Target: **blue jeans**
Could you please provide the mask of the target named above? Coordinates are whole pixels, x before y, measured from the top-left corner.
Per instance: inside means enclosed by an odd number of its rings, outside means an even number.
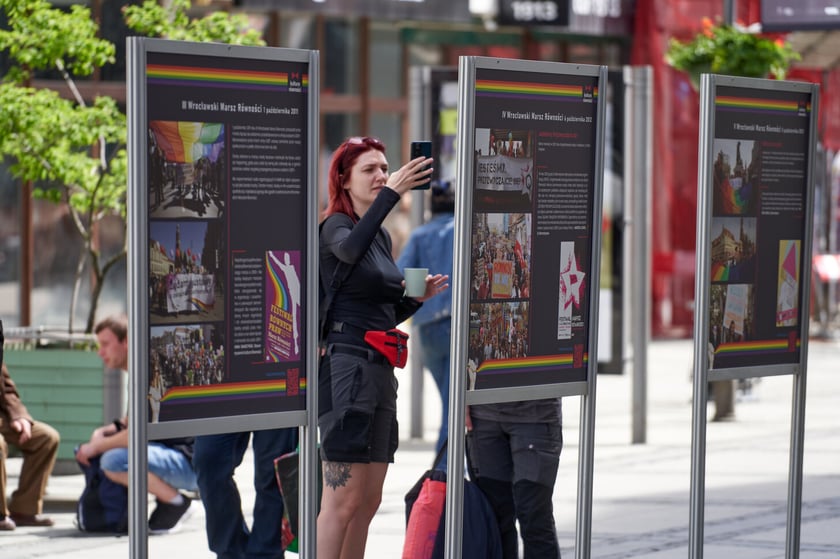
[[[181,452],[157,442],[149,442],[147,446],[148,452],[148,472],[154,475],[173,488],[189,491],[197,490],[196,476],[188,458]],[[100,466],[102,470],[113,472],[128,472],[128,448],[112,448],[101,455]]]
[[[451,320],[448,318],[419,326],[419,338],[425,367],[429,369],[439,391],[442,403],[441,425],[435,450],[440,450],[443,443],[447,438],[448,434],[450,367]],[[444,469],[446,459],[445,454],[442,458]]]
[[[234,471],[241,463],[252,433],[244,432],[197,436],[195,442],[193,463],[198,479],[198,484],[206,514],[206,529],[209,548],[221,559],[282,559],[284,555],[281,545],[281,521],[284,508],[274,472],[274,459],[297,448],[298,428],[253,431],[255,504],[253,514],[253,524],[250,531],[243,517],[240,494],[233,478]]]

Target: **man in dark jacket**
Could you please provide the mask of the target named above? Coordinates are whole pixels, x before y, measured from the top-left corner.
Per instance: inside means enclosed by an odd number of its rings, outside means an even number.
[[[16,388],[3,361],[3,339],[2,321],[0,321],[0,391],[0,499],[0,531],[12,531],[18,526],[52,526],[54,521],[42,515],[43,499],[48,479],[55,463],[60,438],[58,432],[48,424],[34,420],[21,400]],[[8,451],[8,444],[17,447],[24,456],[17,490],[13,494],[8,506],[6,502],[6,486],[7,476],[5,462]]]

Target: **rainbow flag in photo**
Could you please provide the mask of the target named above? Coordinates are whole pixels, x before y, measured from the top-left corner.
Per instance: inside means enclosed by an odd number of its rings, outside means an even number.
[[[289,90],[290,82],[290,72],[274,72],[194,67],[178,65],[154,64],[148,64],[146,68],[147,80],[149,84],[241,89],[262,90],[284,92]],[[303,74],[300,78],[300,87],[305,91],[308,87],[308,74]]]
[[[190,299],[190,302],[195,309],[200,312],[207,312],[213,309],[215,301],[208,303],[194,297]]]
[[[712,281],[727,281],[729,278],[729,270],[727,266],[718,262],[714,262],[716,263],[712,263],[711,273],[711,277]]]
[[[586,95],[590,98],[597,98],[598,90],[595,86],[529,83],[494,80],[485,80],[477,79],[475,87],[477,96],[485,96],[536,100],[574,101],[584,99]]]
[[[154,135],[156,144],[163,150],[166,160],[171,162],[186,163],[192,163],[204,157],[213,162],[217,160],[224,146],[225,134],[224,125],[220,123],[211,123],[176,121],[150,121],[149,128]]]
[[[772,114],[771,113],[787,115],[797,114],[803,111],[807,113],[811,112],[811,106],[810,102],[804,104],[794,100],[777,100],[754,98],[747,98],[728,96],[716,96],[715,101],[716,109],[743,112]]]
[[[479,374],[492,374],[525,373],[530,372],[574,368],[574,355],[571,353],[508,359],[493,359],[485,361],[475,370]],[[583,364],[588,363],[588,353],[583,353]]]

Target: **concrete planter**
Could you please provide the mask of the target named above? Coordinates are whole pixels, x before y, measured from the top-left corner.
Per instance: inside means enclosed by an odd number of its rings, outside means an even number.
[[[103,416],[108,390],[102,362],[96,352],[87,350],[41,348],[35,349],[7,349],[5,353],[5,361],[22,399],[34,419],[51,424],[61,434],[57,469],[65,469],[68,463],[78,472],[74,457],[74,448],[81,443],[88,441],[93,430],[114,418]]]

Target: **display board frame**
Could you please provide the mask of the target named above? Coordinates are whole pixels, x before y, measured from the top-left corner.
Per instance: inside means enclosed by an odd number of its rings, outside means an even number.
[[[576,544],[576,558],[590,556],[595,396],[597,370],[598,296],[601,238],[605,104],[599,93],[606,91],[607,67],[469,56],[459,59],[458,165],[453,277],[453,324],[448,471],[460,471],[464,460],[465,405],[582,395]],[[460,557],[462,543],[463,485],[447,484],[446,557]],[[476,334],[493,340],[479,329],[504,331],[508,342],[497,344],[484,359],[471,353]],[[534,302],[542,297],[550,318],[547,332],[532,328]],[[517,264],[499,265],[506,255],[519,260],[533,284],[520,282],[517,295]],[[561,290],[582,279],[569,277],[582,270],[588,284],[576,283],[576,301],[562,299]],[[580,205],[574,214],[563,215],[560,202],[550,194],[567,196]],[[495,278],[473,272],[490,269],[478,262],[482,253],[500,255],[492,264]],[[481,387],[481,365],[490,362],[501,372]],[[531,270],[532,247],[542,260],[544,267]],[[524,335],[529,349],[519,352],[514,332]],[[574,349],[567,356],[553,349],[559,340]],[[546,247],[560,241],[564,252],[550,255]],[[579,304],[577,314],[560,315],[567,305]],[[487,158],[478,152],[479,140],[488,147]],[[533,247],[539,234],[543,253]],[[579,233],[563,229],[573,223]],[[487,287],[479,294],[482,280]]]
[[[597,363],[592,357],[597,340],[598,291],[600,268],[603,173],[603,145],[604,103],[597,93],[606,89],[598,67],[476,57],[471,79],[477,92],[459,108],[459,149],[468,154],[478,153],[476,136],[500,146],[497,152],[460,161],[455,243],[470,266],[458,275],[469,278],[471,283],[456,283],[453,297],[460,312],[454,326],[469,349],[478,313],[479,330],[502,304],[499,314],[518,331],[517,319],[528,312],[532,327],[524,326],[527,342],[521,351],[498,346],[511,345],[514,339],[492,347],[489,359],[479,354],[468,367],[477,369],[467,393],[467,405],[584,394]],[[552,198],[539,199],[540,193],[567,192],[574,178],[565,180],[565,170],[574,165],[580,180],[569,195],[586,210],[563,216]],[[568,255],[548,254],[558,240],[575,243]],[[507,313],[504,304],[529,303],[529,311]],[[532,326],[539,306],[551,307],[537,327]],[[592,107],[591,115],[578,115],[568,107]],[[561,325],[557,315],[561,305],[571,311]],[[557,83],[531,83],[524,81],[538,76]],[[554,153],[536,154],[548,144],[554,144]],[[573,98],[588,87],[591,99]],[[572,155],[565,161],[554,160],[565,150]],[[563,288],[571,292],[574,287],[580,289],[561,300]],[[536,121],[547,116],[571,121]],[[519,76],[520,81],[497,79],[506,75]],[[538,134],[558,136],[544,139],[538,148]],[[507,155],[513,150],[523,150],[525,157]],[[574,121],[579,118],[593,118],[589,125]],[[508,139],[492,138],[504,129]],[[540,305],[533,304],[538,293],[545,298]],[[470,119],[470,127],[464,130],[461,119]],[[571,274],[565,283],[559,276],[565,272]],[[581,146],[591,141],[591,153]],[[490,122],[506,122],[508,127],[494,125]],[[487,335],[477,341],[486,346]],[[571,261],[571,271],[561,267]],[[549,191],[549,175],[555,181]],[[497,111],[501,103],[510,108]],[[562,284],[556,289],[547,283]],[[533,189],[524,183],[533,181]]]
[[[306,421],[307,372],[313,370],[311,312],[317,305],[317,229],[316,202],[317,118],[317,53],[307,50],[236,46],[150,39],[140,43],[137,65],[130,92],[133,117],[131,156],[135,163],[130,185],[130,276],[148,284],[132,302],[130,332],[140,362],[134,380],[150,388],[157,370],[167,378],[160,405],[160,422],[150,415],[149,437],[158,438],[303,425]],[[294,207],[294,219],[284,215],[283,207]],[[201,282],[211,285],[200,298]],[[161,275],[161,265],[170,271]]]
[[[801,496],[807,351],[809,331],[810,271],[813,231],[814,163],[819,93],[817,84],[705,74],[701,75],[700,131],[698,155],[698,202],[695,305],[691,491],[690,558],[703,558],[703,538],[708,382],[791,374],[794,384],[793,397],[786,558],[798,557]],[[728,321],[727,333],[722,332],[724,321]]]
[[[128,192],[127,197],[129,392],[129,509],[130,557],[140,559],[147,557],[147,441],[156,439],[282,428],[301,429],[300,548],[303,557],[314,556],[316,439],[317,383],[305,382],[317,372],[317,296],[318,290],[317,223],[319,52],[310,50],[245,46],[131,37],[127,39]],[[163,406],[157,411],[149,402],[165,394],[150,392],[154,369],[151,342],[155,338],[158,353],[168,358],[188,349],[196,354],[190,382],[178,385],[208,392],[195,398],[186,412],[166,421]],[[152,272],[162,263],[170,265],[177,280],[190,286],[185,293],[166,291],[163,299],[153,287]],[[237,335],[260,349],[234,364],[239,378],[233,378],[232,360],[236,351],[229,346]],[[201,248],[183,252],[171,246],[173,222]],[[247,271],[234,280],[233,257],[249,257]],[[206,372],[212,356],[224,365],[221,379]],[[222,390],[212,393],[212,381],[224,380]],[[223,311],[212,313],[219,292]],[[235,130],[237,156],[232,156]],[[221,339],[215,329],[225,329]],[[283,334],[269,339],[270,332]]]

